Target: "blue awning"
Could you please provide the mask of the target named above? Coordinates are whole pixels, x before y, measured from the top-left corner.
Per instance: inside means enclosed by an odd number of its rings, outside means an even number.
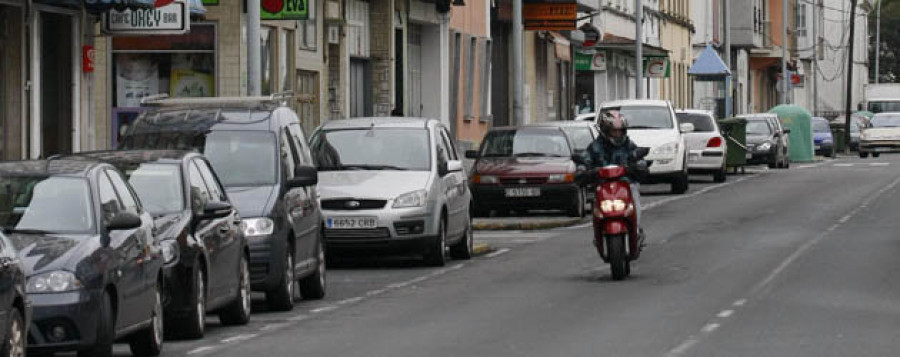
[[[690,68],[688,72],[689,75],[696,76],[705,79],[721,79],[730,76],[731,72],[711,45],[707,45],[703,51]]]

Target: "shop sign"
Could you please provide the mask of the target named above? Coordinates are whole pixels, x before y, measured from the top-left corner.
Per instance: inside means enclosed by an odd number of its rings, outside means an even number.
[[[532,31],[572,31],[577,29],[577,4],[574,2],[570,3],[523,3],[523,20],[525,30]]]
[[[170,4],[162,7],[150,9],[128,9],[121,11],[111,10],[104,14],[102,23],[104,32],[115,35],[146,35],[179,34],[187,33],[190,29],[189,7],[186,0],[176,0]]]
[[[592,47],[596,45],[600,40],[600,32],[598,28],[594,26],[589,23],[587,23],[579,28],[584,35],[584,40],[581,46],[588,47]]]
[[[82,68],[84,73],[92,73],[94,70],[94,66],[93,62],[94,62],[95,51],[94,46],[90,46],[84,45],[82,53],[83,57]]]
[[[261,0],[261,19],[266,20],[304,20],[308,19],[308,0]]]
[[[644,77],[649,78],[666,78],[670,77],[670,62],[668,57],[644,57]]]
[[[606,71],[607,63],[607,56],[605,52],[599,52],[590,54],[579,52],[575,52],[575,66],[577,71]]]

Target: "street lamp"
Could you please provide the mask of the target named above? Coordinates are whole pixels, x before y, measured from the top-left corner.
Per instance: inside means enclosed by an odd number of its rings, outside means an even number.
[[[883,0],[878,0],[876,11],[876,39],[875,68],[875,84],[879,84],[880,70],[879,72],[880,52],[880,18],[881,12],[880,10]]]

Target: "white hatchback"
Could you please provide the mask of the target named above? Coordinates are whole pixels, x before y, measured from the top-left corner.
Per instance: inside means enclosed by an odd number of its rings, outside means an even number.
[[[712,113],[708,111],[687,109],[675,111],[679,123],[691,123],[694,127],[694,131],[685,134],[685,138],[688,149],[688,168],[690,173],[712,174],[714,181],[719,183],[726,181],[726,159],[727,151],[726,138],[722,135],[719,127]]]
[[[624,115],[628,125],[628,135],[637,146],[650,148],[650,153],[645,159],[651,162],[650,173],[646,183],[669,183],[674,194],[683,194],[689,189],[688,166],[688,151],[686,147],[684,133],[693,131],[693,126],[689,123],[678,125],[674,110],[669,102],[661,100],[622,100],[602,103],[597,118],[608,111],[617,110]]]

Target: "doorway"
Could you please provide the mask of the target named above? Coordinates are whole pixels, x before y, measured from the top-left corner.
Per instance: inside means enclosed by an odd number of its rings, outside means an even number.
[[[364,59],[352,58],[350,61],[350,93],[349,100],[350,110],[350,118],[371,116],[373,111],[371,93],[369,61]]]
[[[422,95],[422,69],[423,65],[422,56],[422,25],[410,24],[408,28],[409,32],[408,37],[408,51],[409,61],[408,65],[409,75],[409,116],[414,117],[422,117],[423,106]]]
[[[38,34],[40,39],[38,64],[40,89],[39,110],[40,116],[39,151],[32,154],[47,157],[57,154],[73,153],[75,130],[74,122],[79,118],[75,111],[74,95],[75,80],[74,65],[75,29],[77,29],[75,18],[69,15],[47,12],[40,12]]]

